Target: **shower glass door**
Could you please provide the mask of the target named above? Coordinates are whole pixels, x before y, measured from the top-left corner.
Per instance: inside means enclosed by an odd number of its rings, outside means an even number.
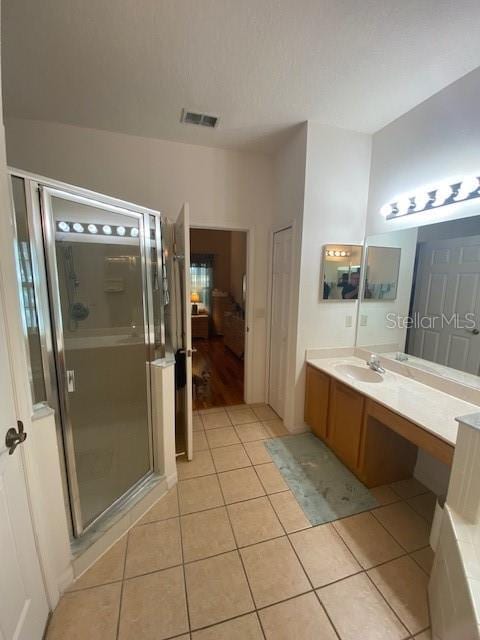
[[[151,346],[146,298],[147,284],[146,243],[143,215],[44,187],[42,193],[50,295],[56,346],[55,351],[68,478],[75,535],[80,534],[109,508],[131,492],[151,473],[153,468],[149,392],[149,362],[151,358]]]

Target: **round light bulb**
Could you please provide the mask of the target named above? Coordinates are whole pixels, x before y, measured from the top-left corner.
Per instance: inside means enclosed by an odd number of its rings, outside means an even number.
[[[124,226],[118,226],[116,231],[119,236],[124,236],[126,231]]]
[[[346,252],[345,251],[341,251],[340,253],[341,257],[345,257],[346,256]]]
[[[392,211],[392,207],[390,203],[386,203],[381,207],[380,212],[384,217],[387,217]]]
[[[135,237],[134,238],[138,237],[139,233],[139,232],[138,228],[134,228],[136,227],[132,228],[130,233],[131,237]]]
[[[448,198],[452,195],[452,189],[450,185],[445,184],[438,187],[436,191],[435,197],[434,206],[439,206],[443,205]]]
[[[420,211],[424,209],[429,201],[430,201],[430,197],[427,192],[419,192],[421,191],[414,193],[415,201],[415,211]]]
[[[479,182],[478,178],[473,176],[463,178],[459,191],[455,199],[460,200],[466,199],[471,193],[477,190],[479,186]]]
[[[334,257],[339,257],[341,255],[339,251],[335,251],[334,255],[336,256]]]
[[[103,233],[107,235],[111,235],[112,233],[112,228],[109,226],[111,225],[104,225],[102,228]]]
[[[403,215],[407,213],[411,205],[410,197],[406,196],[400,196],[397,200],[398,215]]]
[[[73,224],[73,228],[75,232],[80,233],[81,233],[85,230],[84,229],[83,225],[77,222]]]
[[[87,228],[90,233],[95,234],[98,232],[97,226],[93,224],[89,224]]]
[[[63,221],[62,221],[58,223],[58,225],[59,229],[63,232],[69,232],[70,230],[70,226],[67,222]]]

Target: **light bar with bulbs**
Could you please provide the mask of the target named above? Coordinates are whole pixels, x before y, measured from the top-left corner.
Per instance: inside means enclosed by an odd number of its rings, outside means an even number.
[[[79,222],[60,221],[56,223],[58,232],[66,233],[111,236],[128,237],[137,238],[139,234],[139,230],[138,227],[127,227],[120,225],[116,226],[107,224],[103,225],[91,223],[83,224]]]
[[[421,212],[456,203],[470,200],[480,197],[480,176],[468,176],[456,181],[446,181],[436,186],[418,190],[411,194],[403,194],[397,197],[394,202],[382,206],[381,213],[388,219],[393,219],[407,215]]]
[[[350,256],[350,252],[349,252],[342,250],[326,250],[325,254],[326,254],[327,257],[346,257]]]

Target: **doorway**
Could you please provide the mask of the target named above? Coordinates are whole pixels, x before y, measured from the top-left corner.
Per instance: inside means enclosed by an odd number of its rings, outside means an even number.
[[[190,234],[191,318],[193,355],[192,372],[194,410],[236,405],[244,403],[245,355],[247,283],[247,232],[243,231],[191,228]]]
[[[278,231],[273,234],[272,270],[271,303],[270,344],[269,389],[268,400],[270,405],[281,418],[285,418],[285,406],[288,354],[288,339],[290,304],[292,245],[292,228],[290,227]]]

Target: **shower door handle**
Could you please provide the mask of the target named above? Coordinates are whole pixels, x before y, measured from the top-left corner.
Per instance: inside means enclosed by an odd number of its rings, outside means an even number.
[[[67,391],[71,393],[75,391],[75,374],[74,370],[67,370]]]

